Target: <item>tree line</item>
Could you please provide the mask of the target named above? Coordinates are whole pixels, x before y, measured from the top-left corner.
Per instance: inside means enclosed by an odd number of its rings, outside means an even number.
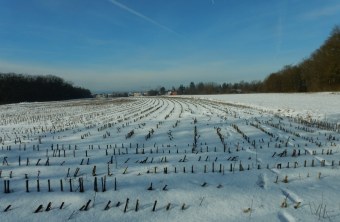
[[[340,91],[340,27],[336,26],[331,33],[322,46],[311,54],[311,56],[298,64],[293,66],[291,65],[287,65],[277,72],[271,74],[264,80],[262,90],[266,92],[306,92],[329,91]]]
[[[20,74],[10,73],[0,73],[0,104],[23,102],[46,101],[53,101],[73,99],[84,98],[88,98],[92,97],[91,92],[87,89],[82,88],[73,86],[72,83],[67,82],[61,78],[56,76],[50,75],[45,76],[37,75],[36,76]]]
[[[196,85],[193,81],[187,86],[181,85],[177,88],[173,87],[171,91],[176,91],[177,95],[194,94],[215,94],[238,93],[253,93],[276,92],[307,92],[330,91],[340,91],[340,27],[336,25],[330,35],[322,45],[321,47],[313,52],[310,57],[295,65],[286,65],[280,70],[269,75],[262,81],[252,81],[250,82],[242,81],[238,83],[225,83],[221,84],[213,83],[205,83],[201,82]],[[165,94],[164,89],[162,90],[150,90],[150,95],[161,95]]]
[[[201,82],[200,82],[196,84],[193,82],[190,83],[189,86],[180,85],[176,90],[173,86],[173,89],[170,91],[175,91],[179,95],[186,95],[208,94],[221,94],[242,93],[255,93],[260,91],[260,86],[261,88],[262,82],[260,81],[255,81],[249,82],[241,81],[237,83],[227,83],[219,84],[212,82],[205,83]]]

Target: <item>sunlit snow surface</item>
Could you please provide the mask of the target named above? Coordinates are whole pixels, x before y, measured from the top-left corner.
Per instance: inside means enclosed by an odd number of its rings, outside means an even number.
[[[219,95],[195,96],[193,97],[205,98],[223,101],[233,103],[240,104],[244,104],[249,106],[261,108],[265,108],[274,112],[277,112],[287,116],[301,116],[306,118],[310,117],[315,119],[340,122],[340,92],[326,92],[324,93],[292,93],[288,94],[282,93],[250,94],[241,94]]]
[[[73,101],[0,105],[0,135],[1,139],[0,164],[1,175],[0,188],[0,221],[287,221],[340,221],[340,204],[339,139],[340,95],[335,93],[315,93],[311,94],[252,94],[174,97],[147,97],[120,99],[79,100]],[[5,193],[5,180],[10,182],[9,193]],[[84,192],[80,192],[79,178],[83,180]],[[95,178],[97,178],[98,192],[93,191]],[[102,181],[106,179],[106,192],[102,190]],[[88,210],[80,210],[90,200]],[[44,205],[41,211],[33,213],[40,205]],[[52,209],[46,211],[49,201]],[[26,180],[30,184],[26,193]],[[40,191],[36,190],[38,178]],[[50,180],[50,192],[47,188]]]

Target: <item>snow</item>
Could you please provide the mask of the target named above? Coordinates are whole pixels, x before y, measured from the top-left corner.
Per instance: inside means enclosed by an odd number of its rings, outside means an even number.
[[[340,95],[335,93],[314,93],[310,94],[256,94],[168,97],[141,97],[137,98],[12,104],[0,106],[0,171],[0,221],[113,221],[258,221],[338,221],[340,206],[339,138]],[[5,194],[5,181],[10,181],[10,192]],[[84,181],[84,192],[80,192],[79,179]],[[90,200],[88,210],[79,210]],[[94,179],[97,178],[98,191],[94,191]],[[106,180],[106,189],[103,193],[102,180]],[[39,205],[43,205],[42,211],[34,213]],[[133,130],[133,134],[129,139],[125,136]],[[52,209],[46,211],[49,201]],[[26,192],[26,180],[30,191]],[[36,190],[39,179],[40,191]],[[49,180],[51,190],[47,189]],[[110,200],[109,208],[104,210]]]
[[[314,119],[319,119],[331,121],[339,121],[340,117],[339,111],[340,101],[340,93],[334,92],[325,92],[321,93],[274,93],[252,94],[240,94],[218,95],[213,95],[193,96],[198,97],[205,98],[238,104],[246,105],[248,106],[260,108],[265,108],[272,111],[289,116],[301,116],[305,118],[310,117]]]

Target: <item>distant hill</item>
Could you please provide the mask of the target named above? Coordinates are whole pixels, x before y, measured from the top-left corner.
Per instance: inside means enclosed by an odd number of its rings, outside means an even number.
[[[270,74],[263,82],[263,92],[306,92],[329,91],[340,91],[340,27],[336,26],[333,30],[330,36],[319,49],[316,50],[309,58],[294,66],[286,66],[280,71]]]
[[[0,73],[0,104],[23,102],[44,101],[54,101],[71,99],[86,98],[91,98],[91,92],[87,89],[82,88],[78,87],[74,87],[71,83],[65,82],[62,78],[55,76],[50,75],[46,76],[35,76],[19,74],[11,73]]]

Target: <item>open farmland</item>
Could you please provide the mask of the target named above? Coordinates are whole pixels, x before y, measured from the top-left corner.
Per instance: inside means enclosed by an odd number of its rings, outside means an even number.
[[[264,107],[239,104],[208,99],[172,97],[141,97],[137,98],[98,100],[84,100],[38,103],[25,103],[0,106],[0,140],[1,144],[0,161],[0,217],[2,221],[138,221],[309,221],[340,221],[340,165],[339,126],[338,122],[302,115],[290,115]],[[331,109],[340,110],[339,106]]]

